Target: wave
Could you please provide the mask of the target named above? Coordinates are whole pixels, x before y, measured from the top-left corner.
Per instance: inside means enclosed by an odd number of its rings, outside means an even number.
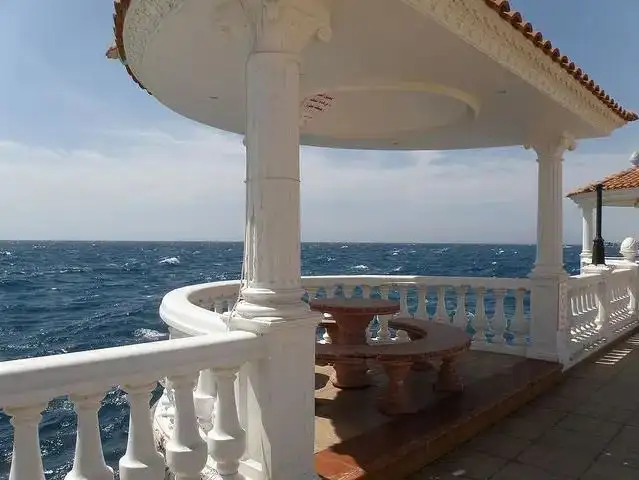
[[[159,261],[160,264],[174,265],[178,265],[180,264],[180,260],[176,257],[167,257],[169,258],[165,258]]]
[[[169,338],[167,333],[160,332],[156,330],[145,328],[139,328],[134,331],[133,334],[135,337],[140,338],[147,340],[159,340]]]

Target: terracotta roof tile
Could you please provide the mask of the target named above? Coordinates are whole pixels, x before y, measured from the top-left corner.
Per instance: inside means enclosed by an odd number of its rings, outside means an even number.
[[[117,49],[117,55],[120,60],[133,80],[137,84],[145,91],[150,94],[148,91],[137,78],[126,62],[126,52],[124,47],[123,34],[124,22],[131,0],[114,0],[114,15],[113,13],[114,26],[115,46]],[[106,53],[107,57],[114,54],[113,49],[111,47]]]
[[[530,23],[524,21],[520,13],[511,9],[508,1],[504,0],[484,0],[485,3],[525,36],[569,73],[587,89],[614,112],[620,117],[626,121],[633,121],[638,119],[639,115],[623,108],[586,74],[579,68],[566,56],[561,54],[560,50],[552,45],[552,42],[544,38],[541,33],[535,31]]]
[[[566,197],[572,197],[584,193],[595,192],[597,184],[601,183],[604,190],[618,190],[635,188],[639,188],[639,167],[635,166],[611,175],[598,182],[594,182],[586,186],[577,189],[569,193]]]
[[[504,20],[517,30],[551,58],[617,115],[626,121],[633,121],[638,119],[639,115],[622,107],[573,62],[566,56],[561,54],[560,50],[554,46],[550,40],[545,39],[541,32],[535,31],[531,23],[525,21],[520,13],[511,9],[508,0],[483,0],[487,6],[494,10]],[[130,4],[131,0],[114,0],[114,26],[115,40],[119,58],[125,66],[129,74],[140,87],[146,90],[136,77],[126,63],[126,54],[123,42],[122,33],[125,16]],[[109,49],[108,55],[114,53]]]

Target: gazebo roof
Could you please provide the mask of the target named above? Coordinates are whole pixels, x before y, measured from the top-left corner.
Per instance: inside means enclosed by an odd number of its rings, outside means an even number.
[[[575,64],[503,0],[465,0],[438,3],[435,9],[430,1],[392,2],[381,0],[356,0],[349,2],[330,2],[333,39],[327,44],[308,45],[303,56],[301,143],[342,148],[431,149],[474,148],[528,144],[532,135],[566,131],[576,138],[604,137],[627,122],[637,120],[638,115],[620,105]],[[199,2],[166,1],[163,7],[150,9],[145,2],[115,1],[114,27],[115,47],[108,50],[107,57],[120,59],[135,82],[170,108],[187,117],[229,131],[244,133],[244,66],[248,36],[242,7],[227,1],[217,6]],[[367,11],[366,29],[356,17]],[[128,22],[131,8],[135,18]]]
[[[629,206],[636,207],[639,200],[639,166],[632,165],[632,167],[610,175],[599,181],[593,182],[587,185],[581,187],[569,193],[567,197],[572,199],[576,204],[591,203],[595,200],[596,192],[596,186],[601,183],[603,187],[603,193],[602,198],[603,204],[611,206]]]

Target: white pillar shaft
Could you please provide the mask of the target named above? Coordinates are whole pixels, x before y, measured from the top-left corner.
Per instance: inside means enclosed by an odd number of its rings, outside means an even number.
[[[584,205],[581,207],[583,220],[582,225],[582,254],[591,255],[592,253],[592,247],[594,235],[594,229],[593,225],[594,215],[594,209],[592,205]]]
[[[247,198],[245,271],[248,289],[265,289],[275,291],[298,291],[300,287],[300,187],[299,156],[299,63],[296,55],[285,53],[257,52],[249,56],[246,73],[247,87]]]
[[[537,247],[536,268],[560,271],[563,267],[563,201],[562,188],[563,184],[562,159],[560,155],[539,155],[538,162],[538,203],[537,226]]]

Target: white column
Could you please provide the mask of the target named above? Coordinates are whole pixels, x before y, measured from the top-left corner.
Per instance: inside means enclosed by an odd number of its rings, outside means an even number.
[[[582,266],[585,262],[590,263],[592,256],[592,248],[594,233],[594,205],[589,203],[581,204],[582,216],[582,249],[580,257]]]
[[[300,52],[314,35],[328,41],[330,35],[329,12],[320,0],[248,0],[244,3],[253,33],[253,46],[246,65],[247,107],[246,144],[247,154],[247,205],[244,267],[246,280],[231,324],[235,328],[258,332],[264,336],[269,349],[265,359],[250,363],[242,371],[247,408],[247,459],[261,462],[265,478],[306,480],[315,478],[314,463],[314,390],[315,330],[321,316],[311,312],[302,300],[303,291],[301,287],[299,133],[300,111]],[[244,466],[250,469],[250,463],[245,461]]]
[[[566,150],[573,150],[575,146],[573,139],[567,135],[561,135],[554,138],[545,138],[532,145],[538,156],[538,201],[537,224],[537,253],[535,265],[530,275],[532,282],[531,301],[532,299],[530,335],[531,343],[527,351],[527,357],[559,362],[558,333],[565,323],[561,320],[567,315],[565,302],[561,295],[563,285],[567,277],[563,264],[563,155]]]

